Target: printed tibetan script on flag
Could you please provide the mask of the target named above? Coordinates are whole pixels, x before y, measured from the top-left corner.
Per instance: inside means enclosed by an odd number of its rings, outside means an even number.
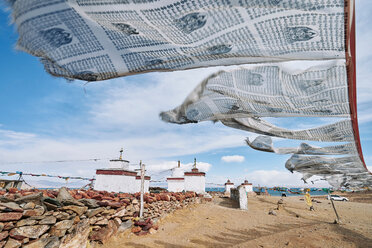
[[[286,61],[296,59],[336,59],[345,57],[344,0],[290,0],[244,0],[238,1],[216,0],[179,1],[101,0],[18,0],[12,1],[13,17],[19,33],[18,48],[41,58],[46,70],[53,75],[89,81],[101,80],[151,71],[168,71],[210,66],[279,61]]]

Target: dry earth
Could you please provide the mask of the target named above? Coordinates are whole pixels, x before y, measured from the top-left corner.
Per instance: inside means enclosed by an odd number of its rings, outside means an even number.
[[[266,196],[249,197],[249,211],[240,211],[230,199],[214,197],[212,202],[193,206],[186,209],[179,210],[167,216],[159,223],[160,227],[157,233],[145,236],[136,236],[128,231],[113,238],[103,245],[104,248],[133,247],[137,248],[168,247],[180,248],[193,247],[318,247],[326,248],[335,247],[358,247],[363,248],[372,247],[372,204],[357,202],[334,202],[341,218],[342,224],[334,224],[335,214],[329,202],[325,197],[317,198],[322,203],[314,203],[315,211],[310,211],[304,201],[299,200],[304,197],[290,197],[284,198],[285,208],[276,212],[278,216],[268,215],[269,210],[276,208],[276,204],[280,197]]]

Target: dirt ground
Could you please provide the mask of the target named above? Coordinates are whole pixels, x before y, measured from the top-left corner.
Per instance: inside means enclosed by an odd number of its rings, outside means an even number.
[[[285,208],[276,212],[276,216],[268,214],[269,210],[276,208],[279,197],[269,196],[249,197],[249,211],[238,210],[236,204],[227,198],[214,197],[212,202],[196,205],[186,209],[178,210],[162,219],[159,223],[159,229],[157,233],[145,236],[136,236],[128,231],[113,238],[101,247],[108,248],[130,247],[141,248],[164,247],[184,248],[189,247],[318,247],[326,248],[335,247],[358,247],[363,248],[372,247],[372,204],[357,202],[334,202],[341,219],[341,224],[333,224],[336,217],[329,201],[324,196],[316,199],[322,203],[314,203],[315,211],[310,211],[305,202],[301,200],[301,196],[284,198]]]

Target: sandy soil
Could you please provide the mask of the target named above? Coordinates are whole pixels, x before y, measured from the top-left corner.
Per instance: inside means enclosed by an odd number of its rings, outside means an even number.
[[[334,202],[341,218],[342,224],[334,224],[335,214],[329,202],[325,197],[316,199],[322,203],[314,203],[315,211],[310,211],[305,202],[300,200],[301,196],[284,198],[285,208],[276,212],[278,216],[268,215],[269,210],[274,209],[280,197],[266,196],[249,197],[249,211],[240,211],[231,200],[227,198],[214,197],[212,202],[193,206],[189,208],[180,210],[163,218],[159,223],[160,227],[157,233],[140,237],[128,232],[118,235],[107,242],[103,247],[107,248],[130,247],[146,248],[155,247],[172,247],[176,248],[197,247],[318,247],[326,248],[333,247],[358,247],[363,248],[372,247],[372,204],[356,202]]]

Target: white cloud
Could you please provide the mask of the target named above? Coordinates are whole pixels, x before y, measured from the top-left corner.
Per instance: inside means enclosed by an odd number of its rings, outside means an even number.
[[[29,141],[36,137],[36,135],[34,134],[22,132],[17,132],[10,130],[0,129],[0,147],[3,146],[15,146]]]
[[[209,135],[208,133],[191,135],[185,133],[167,132],[154,134],[153,136],[137,137],[133,136],[114,139],[97,140],[93,139],[86,140],[77,138],[42,138],[37,136],[24,142],[21,140],[13,140],[17,145],[16,149],[12,146],[5,144],[0,144],[0,162],[33,161],[63,160],[97,158],[114,158],[118,156],[118,152],[121,147],[124,147],[124,157],[134,163],[144,160],[144,163],[161,158],[199,153],[221,148],[233,147],[237,146],[244,145],[244,135],[233,134],[235,132],[227,132],[222,128],[217,126],[213,135]]]
[[[231,155],[229,156],[223,156],[222,155],[221,160],[228,163],[235,162],[240,163],[244,161],[245,159],[245,157],[240,155]]]
[[[205,69],[198,69],[185,71],[161,73],[154,73],[135,76],[131,77],[138,81],[133,85],[126,77],[90,85],[88,92],[99,98],[94,101],[93,100],[90,111],[93,123],[102,127],[129,128],[141,128],[149,127],[152,129],[165,128],[169,128],[170,125],[159,120],[159,113],[173,108],[180,104],[193,89],[198,84],[211,73],[220,70],[217,68],[209,68]],[[105,84],[103,86],[97,84]]]

